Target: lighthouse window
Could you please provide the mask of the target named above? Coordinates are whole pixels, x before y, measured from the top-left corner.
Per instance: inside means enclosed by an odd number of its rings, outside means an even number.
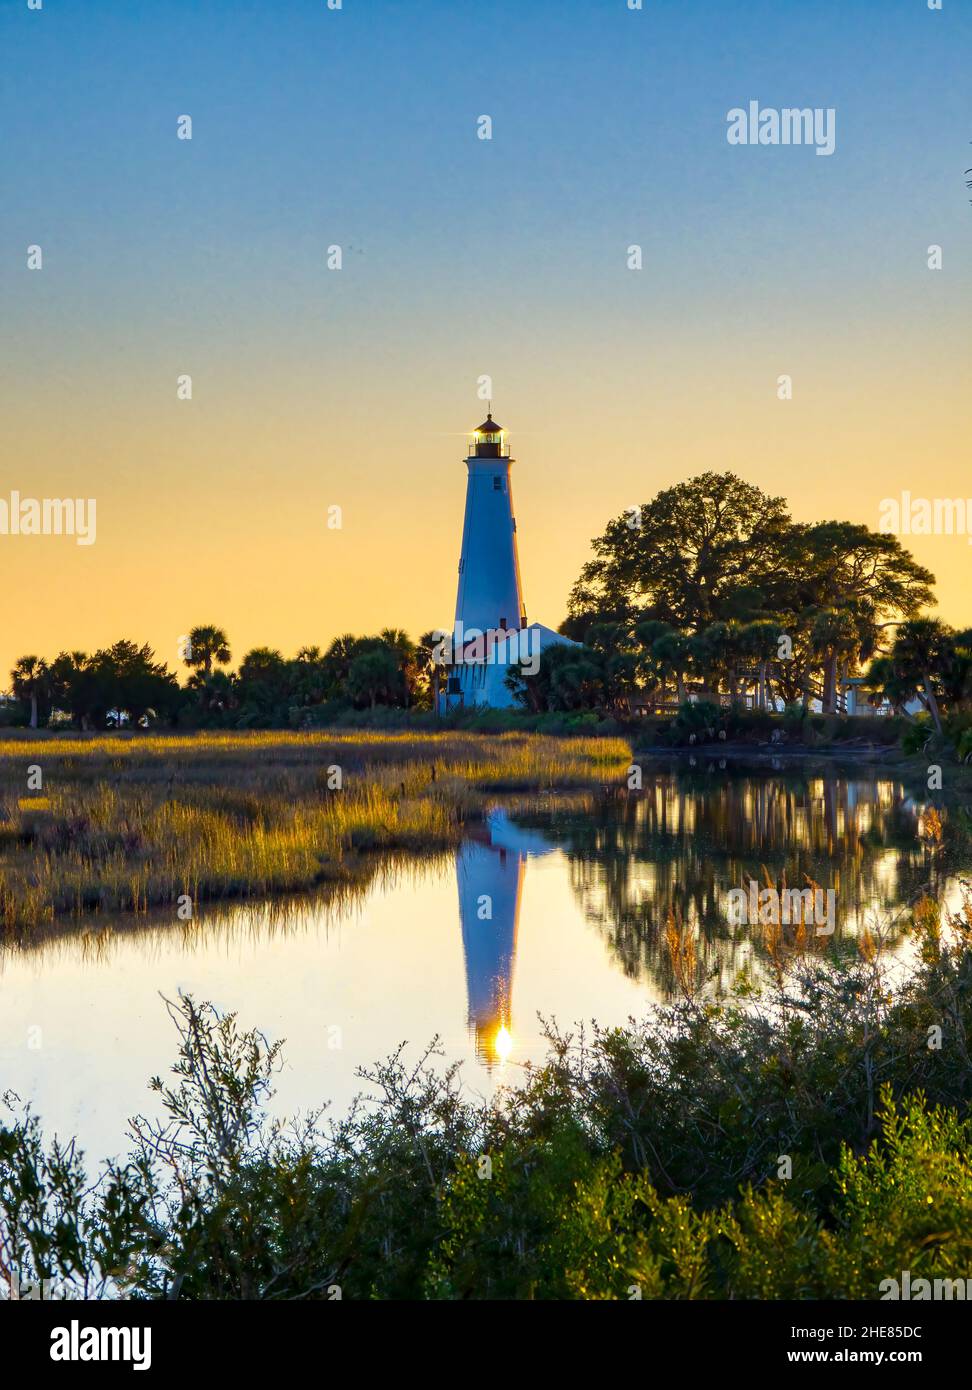
[[[493,489],[497,491],[502,491],[502,479],[501,475],[495,475],[493,478]]]

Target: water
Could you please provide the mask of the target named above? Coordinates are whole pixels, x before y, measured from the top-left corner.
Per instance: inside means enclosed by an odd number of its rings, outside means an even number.
[[[154,1109],[145,1082],[168,1067],[177,1039],[161,999],[185,991],[239,1013],[241,1024],[287,1040],[274,1110],[287,1115],[329,1101],[339,1113],[363,1085],[354,1073],[405,1043],[415,1058],[436,1032],[447,1059],[460,1059],[469,1090],[485,1095],[545,1052],[538,1013],[567,1025],[577,1019],[620,1024],[667,997],[671,986],[663,933],[670,909],[693,931],[713,990],[726,989],[740,968],[761,969],[753,932],[726,925],[727,890],[767,871],[801,887],[806,875],[838,892],[837,950],[869,920],[893,918],[926,885],[955,899],[957,863],[948,874],[923,845],[918,832],[922,810],[895,781],[873,777],[744,776],[714,770],[649,776],[643,792],[596,801],[582,810],[554,801],[526,815],[498,808],[456,854],[384,868],[364,890],[324,903],[252,905],[200,914],[194,922],[117,920],[82,929],[72,924],[0,955],[0,1087],[30,1098],[49,1131],[78,1136],[92,1157],[124,1153],[127,1117]]]

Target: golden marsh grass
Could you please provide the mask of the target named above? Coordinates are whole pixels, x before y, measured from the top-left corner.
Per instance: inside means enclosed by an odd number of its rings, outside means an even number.
[[[0,738],[0,928],[15,932],[65,916],[117,911],[145,912],[154,907],[304,891],[322,884],[346,882],[367,872],[366,857],[377,852],[437,853],[459,843],[467,820],[480,814],[489,796],[621,785],[632,754],[621,739],[564,739],[517,733],[498,735],[344,732],[304,734],[283,732],[180,735],[8,736]]]

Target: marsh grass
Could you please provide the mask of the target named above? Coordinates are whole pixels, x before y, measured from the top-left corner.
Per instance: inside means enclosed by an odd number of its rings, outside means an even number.
[[[33,957],[43,956],[53,963],[62,960],[77,961],[79,952],[84,960],[106,966],[119,957],[117,953],[127,943],[138,942],[141,953],[150,954],[160,945],[163,930],[167,946],[175,943],[187,956],[216,946],[237,949],[253,944],[325,933],[340,927],[351,914],[362,910],[375,888],[409,892],[413,887],[442,873],[454,860],[455,851],[451,848],[436,852],[425,851],[421,856],[395,850],[359,857],[354,873],[309,889],[254,898],[221,898],[202,905],[189,920],[180,920],[169,906],[153,906],[143,912],[105,912],[76,917],[63,914],[20,935],[0,934],[0,978],[9,957],[29,951]]]
[[[6,737],[0,740],[0,928],[15,934],[64,916],[117,911],[143,913],[154,907],[296,892],[355,879],[367,872],[367,856],[380,853],[436,854],[459,843],[467,822],[481,815],[491,795],[576,790],[620,784],[630,761],[630,747],[619,739],[560,739],[534,735],[402,734],[344,731],[331,733],[223,733],[177,736]],[[32,789],[27,778],[29,767],[41,768],[42,787]]]

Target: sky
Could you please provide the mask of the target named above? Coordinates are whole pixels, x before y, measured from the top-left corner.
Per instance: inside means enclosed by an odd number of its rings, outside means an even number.
[[[199,622],[226,627],[235,661],[256,644],[293,652],[341,634],[401,626],[415,635],[452,621],[465,485],[465,434],[484,417],[479,378],[491,377],[494,415],[509,431],[523,584],[529,618],[557,627],[592,539],[613,516],[694,473],[728,469],[789,502],[797,520],[852,519],[877,527],[882,500],[901,496],[972,499],[969,440],[972,208],[964,172],[972,163],[972,3],[960,0],[815,0],[815,4],[708,0],[504,0],[273,0],[42,0],[0,1],[0,496],[96,498],[97,540],[0,534],[0,689],[18,655],[95,649],[121,637],[147,642],[174,668],[181,636]],[[836,149],[728,143],[727,112],[749,106],[834,108]],[[941,616],[961,626],[972,622],[968,536],[912,537],[911,549],[937,576]],[[328,247],[342,247],[341,270],[328,269]],[[778,399],[780,376],[792,377],[792,400]],[[30,246],[42,248],[42,269],[27,269]],[[929,269],[929,246],[941,246],[942,269]],[[191,116],[192,140],[176,137],[184,115]]]

